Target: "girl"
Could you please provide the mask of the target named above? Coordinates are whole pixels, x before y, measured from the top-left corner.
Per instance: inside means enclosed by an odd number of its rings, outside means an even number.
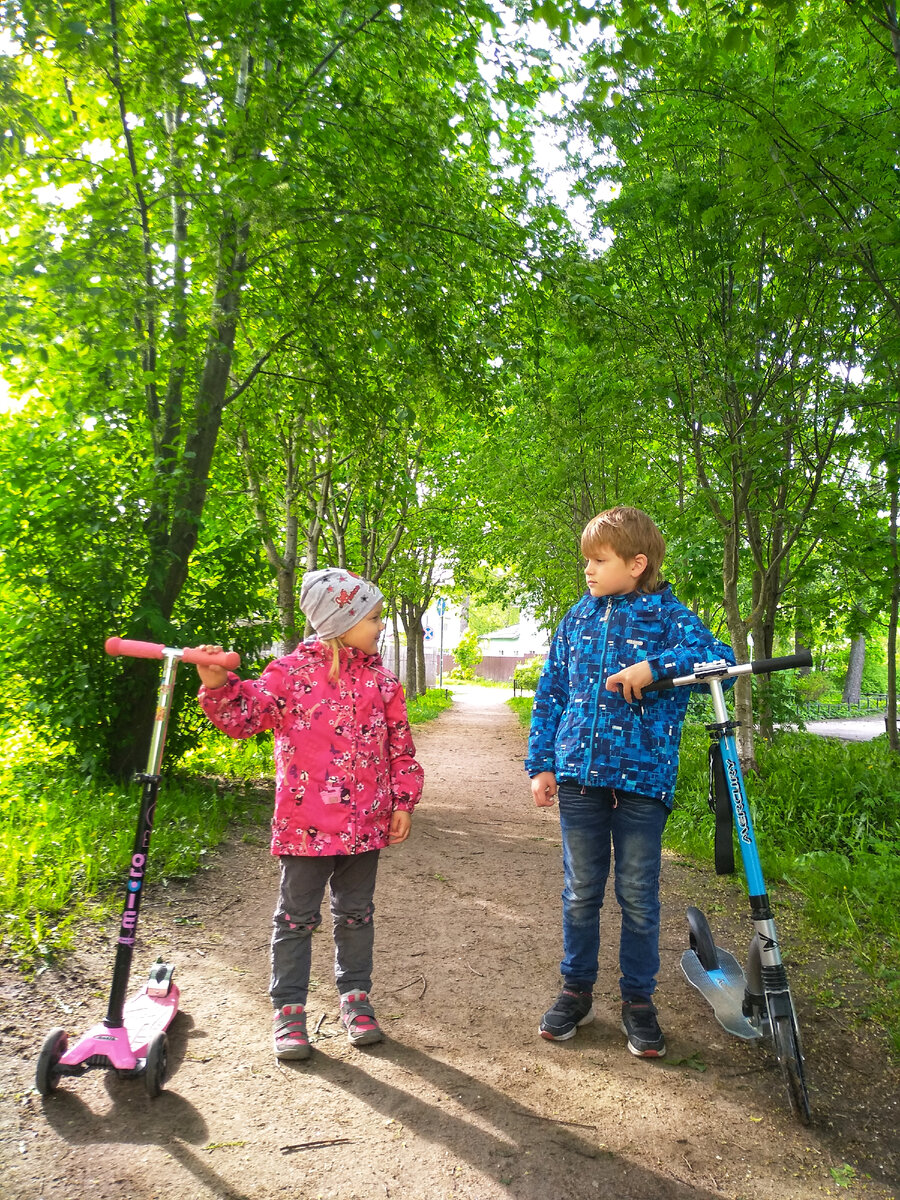
[[[310,975],[312,934],[321,922],[320,908],[329,879],[341,1020],[353,1045],[367,1045],[383,1039],[369,999],[374,941],[373,896],[380,849],[407,840],[412,811],[421,796],[423,773],[415,759],[402,686],[377,655],[382,628],[383,595],[374,584],[339,567],[306,572],[302,582],[300,608],[317,632],[317,638],[269,664],[258,680],[243,680],[219,667],[198,666],[200,706],[214,725],[233,738],[245,738],[269,728],[275,732],[276,795],[271,848],[280,860],[280,893],[273,920],[271,994],[274,1010],[274,1048],[277,1059],[307,1059],[310,1053],[305,1011]]]

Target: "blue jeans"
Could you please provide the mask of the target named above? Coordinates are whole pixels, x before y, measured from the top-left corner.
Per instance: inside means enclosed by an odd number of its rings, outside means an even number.
[[[615,851],[615,894],[622,912],[619,960],[621,973],[620,988],[623,998],[650,998],[655,990],[659,963],[659,884],[662,834],[669,813],[662,801],[602,787],[585,787],[571,780],[560,780],[558,794],[563,843],[564,874],[563,909],[563,957],[561,971],[566,987],[589,992],[597,980],[600,939],[600,915],[611,864],[611,846]]]

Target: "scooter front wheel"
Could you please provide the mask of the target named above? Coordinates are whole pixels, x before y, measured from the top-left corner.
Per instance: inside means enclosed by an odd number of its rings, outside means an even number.
[[[48,1096],[55,1090],[61,1077],[58,1067],[60,1060],[68,1048],[68,1036],[64,1028],[55,1028],[47,1035],[38,1058],[36,1069],[36,1086],[40,1095]]]
[[[803,1060],[796,1029],[792,1015],[786,1014],[775,1017],[772,1031],[776,1054],[787,1089],[791,1108],[794,1114],[805,1126],[811,1122],[811,1112],[805,1078]]]
[[[160,1032],[151,1039],[148,1046],[145,1073],[145,1089],[150,1098],[156,1098],[164,1088],[168,1071],[168,1040],[165,1032]]]
[[[689,906],[686,912],[689,929],[689,941],[690,947],[696,954],[703,968],[707,971],[716,970],[719,966],[718,953],[710,927],[704,913],[694,906]]]

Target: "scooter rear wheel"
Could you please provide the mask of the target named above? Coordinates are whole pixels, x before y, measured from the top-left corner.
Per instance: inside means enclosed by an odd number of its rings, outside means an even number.
[[[58,1066],[60,1060],[68,1048],[68,1037],[66,1032],[63,1028],[59,1027],[54,1029],[47,1035],[38,1058],[36,1069],[36,1086],[40,1095],[48,1096],[55,1090],[61,1077]]]
[[[792,1112],[805,1126],[811,1122],[811,1112],[805,1078],[803,1059],[794,1022],[792,1016],[787,1014],[775,1017],[772,1031],[776,1054],[787,1089]]]
[[[701,964],[706,971],[718,969],[719,965],[717,950],[710,927],[704,913],[694,906],[689,906],[686,913],[689,929],[689,941],[690,947],[696,954]]]
[[[150,1098],[156,1098],[164,1088],[168,1071],[168,1040],[165,1032],[160,1032],[153,1037],[148,1045],[145,1073],[145,1089]]]

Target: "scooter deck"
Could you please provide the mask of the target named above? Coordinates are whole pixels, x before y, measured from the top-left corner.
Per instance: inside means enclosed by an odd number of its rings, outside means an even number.
[[[732,954],[716,946],[718,969],[705,970],[693,948],[686,950],[682,956],[681,966],[686,979],[701,993],[711,1006],[715,1017],[726,1031],[745,1040],[754,1040],[762,1037],[761,1031],[745,1017],[742,1010],[745,990],[745,979],[743,969]]]
[[[82,1064],[93,1065],[88,1060],[95,1057],[107,1059],[110,1066],[120,1071],[136,1071],[140,1060],[146,1058],[148,1045],[154,1036],[167,1029],[177,1012],[179,1003],[179,990],[173,982],[165,995],[154,995],[145,986],[125,1003],[123,1013],[123,1026],[108,1027],[102,1023],[95,1025],[60,1058],[60,1067],[75,1067]]]

